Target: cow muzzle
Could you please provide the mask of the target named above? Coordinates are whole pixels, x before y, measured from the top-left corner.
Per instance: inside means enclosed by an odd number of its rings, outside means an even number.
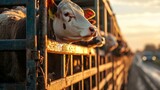
[[[97,28],[96,30],[93,26],[90,26],[87,30],[83,30],[80,34],[81,37],[95,37],[97,32]]]
[[[91,34],[91,36],[96,36],[96,29],[93,27],[89,27],[89,30]]]

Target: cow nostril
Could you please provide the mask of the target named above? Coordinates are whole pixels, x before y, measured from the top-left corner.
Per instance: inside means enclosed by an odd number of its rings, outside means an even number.
[[[89,27],[89,29],[91,32],[95,32],[95,29],[93,27]]]
[[[101,37],[101,41],[104,41],[103,37],[102,39]]]

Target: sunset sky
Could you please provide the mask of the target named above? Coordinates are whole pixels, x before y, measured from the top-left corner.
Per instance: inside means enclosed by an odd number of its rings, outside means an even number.
[[[160,0],[109,0],[112,8],[114,12],[116,15],[119,26],[124,37],[133,51],[138,50],[136,49],[143,50],[145,44],[152,44],[152,43],[156,45],[157,47],[160,43]]]

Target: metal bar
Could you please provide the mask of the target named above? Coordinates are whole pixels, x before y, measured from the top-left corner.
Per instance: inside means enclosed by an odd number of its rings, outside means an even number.
[[[109,83],[108,88],[107,90],[114,90],[113,87],[113,86],[114,85],[110,84]]]
[[[94,2],[93,4],[93,0],[73,0],[73,1],[82,7],[89,7],[93,6]]]
[[[0,2],[0,6],[13,5],[18,5],[16,6],[21,5],[25,5],[27,2],[27,0],[1,0]]]
[[[81,59],[82,65],[81,66],[82,72],[84,75],[83,71],[84,73],[84,55],[81,55]],[[84,79],[82,79],[82,90],[84,90]]]
[[[108,75],[106,77],[107,83],[112,77],[112,72],[108,73]]]
[[[99,72],[101,72],[110,68],[112,68],[112,62],[109,62],[109,63],[101,65],[100,67],[99,65]]]
[[[123,59],[119,59],[117,62],[117,66],[121,65],[122,63],[123,65]]]
[[[122,72],[118,77],[116,81],[116,85],[120,86],[119,85],[122,81],[123,83],[123,78],[124,74]]]
[[[63,68],[61,70],[63,78],[65,78],[67,75],[66,68],[69,68],[67,67],[66,66],[66,56],[67,55],[63,54],[63,59],[61,67]],[[65,88],[62,90],[67,90]]]
[[[94,4],[95,3],[96,18],[97,25],[98,31],[100,28],[100,19],[99,10],[100,12],[99,5],[99,0],[95,0]]]
[[[96,60],[97,66],[96,65],[97,71],[97,76],[96,80],[97,90],[99,90],[100,77],[100,73],[99,69],[100,61],[99,50],[100,49],[96,48],[96,54],[97,52],[96,56],[97,56]]]
[[[36,30],[36,2],[35,4],[36,0],[26,0],[28,1],[26,6],[27,8],[27,18],[26,29],[27,27],[26,32],[26,37],[27,41],[26,45],[27,51],[26,57],[27,57],[26,66],[27,70],[26,68],[27,84],[27,90],[36,90],[36,65],[34,59],[32,57],[32,53],[33,51],[37,51],[37,45]],[[33,57],[35,57],[34,55]]]
[[[104,87],[106,83],[106,78],[104,78],[99,84],[99,89],[102,90],[103,86]]]
[[[99,76],[99,60],[100,62],[99,50],[100,49],[96,48],[96,54],[97,60],[96,58],[97,68],[97,76],[96,74],[97,78],[96,76],[96,82],[97,90],[99,90],[100,74]],[[98,30],[100,30],[100,22],[99,19],[100,21],[99,14],[99,9],[100,11],[99,6],[99,0],[94,0],[94,5],[96,14],[96,18],[97,26]]]
[[[63,73],[62,72],[64,78],[65,77],[67,76],[66,69],[67,68],[69,68],[65,66],[66,64],[66,56],[67,55],[63,54],[63,61],[62,65],[63,69],[62,71]]]
[[[47,0],[39,0],[40,5],[39,10],[39,14],[38,29],[38,50],[40,50],[40,53],[43,58],[44,58],[43,61],[43,69],[45,74],[44,78],[45,76],[44,81],[44,85],[45,89],[47,89],[47,85],[48,81],[47,83],[47,78],[48,74],[47,76],[48,71],[47,73],[48,66],[47,61],[48,63],[47,56],[47,47],[46,49],[47,45]]]
[[[114,60],[115,60],[113,56],[111,57],[112,61],[112,87],[113,85],[112,89],[115,90],[114,85],[115,85],[114,82],[115,84],[114,77],[115,76],[114,69]]]
[[[123,70],[124,68],[124,65],[119,66],[116,70],[115,70],[118,76]]]
[[[114,80],[114,89],[117,90],[117,86],[116,82],[117,78],[117,71],[116,73],[117,67],[117,58],[115,56],[114,59],[114,65],[115,67],[116,66],[115,68],[114,66],[114,77],[113,76]]]
[[[112,9],[109,3],[109,1],[103,0],[102,0],[104,4],[105,7],[111,16],[113,14]]]
[[[70,55],[71,65],[70,63],[71,67],[70,65],[71,71],[71,75],[73,75],[73,55]],[[71,86],[71,90],[73,90],[73,83]]]
[[[26,48],[26,40],[24,39],[13,39],[15,40],[9,39],[2,39],[4,40],[0,40],[0,50],[25,50]]]
[[[107,28],[108,21],[107,20],[108,17],[107,13],[107,9],[104,9],[104,29],[105,33],[109,33],[106,31],[108,31]]]
[[[4,84],[1,83],[0,86],[0,90],[26,90],[26,88],[25,83],[18,83],[14,84],[16,83],[12,84],[8,84],[10,83]]]
[[[81,54],[85,55],[92,54],[90,55],[95,55],[96,54],[94,49],[93,48],[89,48],[80,46],[74,45],[63,43],[59,43],[48,39],[47,42],[47,51],[51,53],[64,54],[72,54],[76,55],[74,54],[79,55],[83,55]]]
[[[89,69],[93,68],[92,67],[92,57],[93,56],[89,55]],[[89,80],[90,78],[90,89],[92,89],[92,76],[90,76]]]
[[[73,75],[69,76],[65,78],[64,78],[51,82],[49,86],[48,85],[48,90],[60,90],[71,85],[73,85],[73,84],[78,82],[82,80],[83,79],[85,79],[91,76],[96,74],[97,72],[97,68],[92,68],[92,69],[84,71],[85,72],[80,72]]]

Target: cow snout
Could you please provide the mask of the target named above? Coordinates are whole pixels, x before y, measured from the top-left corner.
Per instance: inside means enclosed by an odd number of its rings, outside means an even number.
[[[89,30],[92,36],[95,36],[96,34],[96,29],[93,27],[89,27]]]
[[[92,33],[96,32],[95,31],[94,27],[89,27],[90,32]]]

